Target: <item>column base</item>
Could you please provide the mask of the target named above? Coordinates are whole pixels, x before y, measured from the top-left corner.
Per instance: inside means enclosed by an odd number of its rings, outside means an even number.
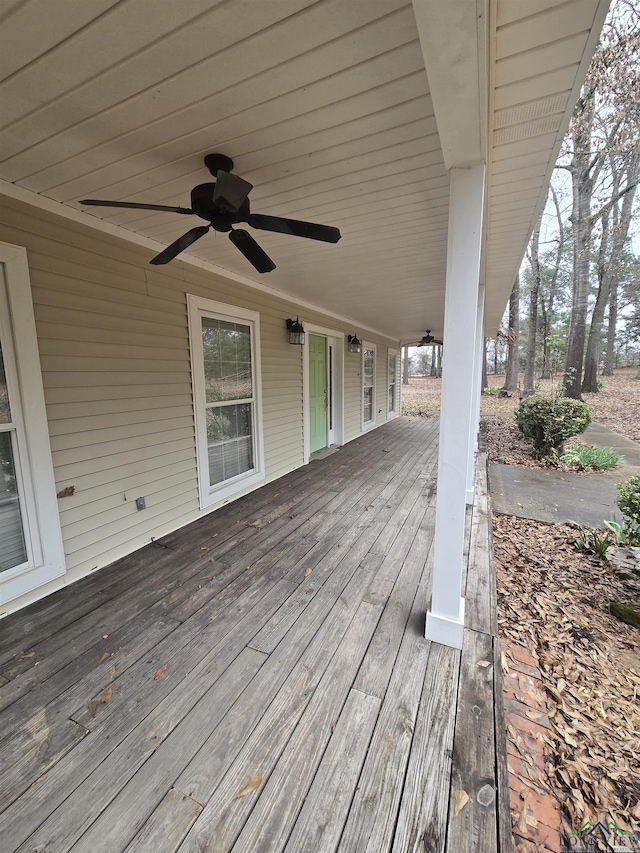
[[[473,505],[475,496],[475,492],[473,488],[466,490],[466,494],[465,497],[466,501],[466,505],[470,506]]]
[[[426,619],[425,637],[431,641],[457,649],[462,649],[464,632],[464,617],[465,601],[462,597],[460,600],[460,611],[458,619],[453,619],[435,614],[429,610]]]

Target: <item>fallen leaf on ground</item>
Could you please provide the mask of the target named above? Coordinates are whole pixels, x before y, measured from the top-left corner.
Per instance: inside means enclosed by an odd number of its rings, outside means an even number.
[[[87,702],[87,708],[92,718],[95,717],[95,713],[98,705],[98,701],[95,700]]]
[[[167,671],[168,666],[166,663],[155,671],[153,676],[154,680],[156,680],[160,679],[164,676]]]
[[[308,577],[312,572],[313,571],[312,568],[307,568],[305,572],[305,577]]]
[[[34,656],[35,656],[35,651],[32,651],[27,653],[23,652],[19,653],[19,658],[30,658]]]
[[[477,662],[477,666],[484,668],[490,666],[490,661],[486,660],[480,660]]]
[[[233,799],[238,799],[243,797],[256,790],[260,785],[262,781],[262,776],[258,774],[252,776],[247,785],[239,791],[234,795]]]
[[[112,698],[113,692],[111,687],[107,687],[103,692],[100,699],[101,703],[106,704]]]
[[[454,792],[454,812],[453,817],[455,818],[469,801],[469,796],[465,790],[459,789]]]
[[[109,674],[111,675],[115,675],[116,671],[116,665],[114,664],[109,670]]]
[[[97,667],[98,666],[112,655],[108,652],[105,652],[98,661],[95,666]]]

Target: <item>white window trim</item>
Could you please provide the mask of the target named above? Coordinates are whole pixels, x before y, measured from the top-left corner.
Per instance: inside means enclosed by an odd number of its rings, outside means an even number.
[[[376,409],[377,403],[377,394],[376,392],[378,363],[377,356],[377,348],[375,344],[363,341],[362,345],[361,368],[362,373],[361,390],[361,417],[362,431],[364,432],[369,430],[376,426],[377,418],[377,413]],[[374,354],[374,369],[372,403],[372,418],[369,422],[364,420],[364,378],[365,374],[364,367],[364,358],[366,350],[373,350]]]
[[[0,263],[4,269],[9,313],[2,311],[3,338],[12,344],[3,353],[8,380],[13,387],[12,407],[18,427],[18,439],[20,448],[19,475],[24,497],[25,533],[28,558],[25,563],[0,573],[0,604],[6,603],[64,574],[66,570],[48,429],[26,250],[21,247],[0,242]]]
[[[398,391],[399,387],[398,378],[399,351],[394,348],[388,348],[387,353],[387,420],[398,416],[399,410],[399,396]],[[389,401],[389,359],[391,355],[395,355],[395,368],[394,401],[394,409],[388,409]]]
[[[264,448],[262,423],[260,341],[259,313],[223,303],[187,294],[194,413],[196,436],[197,468],[200,509],[214,508],[265,480]],[[201,318],[206,316],[233,321],[240,321],[251,325],[251,335],[254,402],[254,471],[241,474],[217,486],[210,487],[205,406],[206,402]]]

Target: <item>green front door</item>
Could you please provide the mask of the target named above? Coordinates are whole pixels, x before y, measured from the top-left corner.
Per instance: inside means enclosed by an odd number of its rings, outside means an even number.
[[[328,404],[327,381],[327,338],[320,336],[309,334],[309,390],[310,402],[310,452],[312,453],[327,446],[327,408]]]

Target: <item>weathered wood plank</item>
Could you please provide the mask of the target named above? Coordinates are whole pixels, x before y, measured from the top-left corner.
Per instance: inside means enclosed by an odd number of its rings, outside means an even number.
[[[96,666],[100,658],[93,652],[81,662],[72,661],[68,667],[74,675],[82,671],[85,677],[74,681],[65,691],[50,702],[46,701],[47,692],[58,689],[49,683],[57,678],[57,674],[44,683],[42,694],[37,687],[3,713],[3,737],[0,746],[0,764],[5,768],[0,779],[0,800],[5,808],[40,776],[51,768],[86,736],[88,728],[74,723],[68,717],[77,704],[96,692],[96,685],[101,685],[101,694],[114,679],[118,671],[122,672],[142,657],[178,625],[170,620],[155,620],[141,633],[136,633],[129,647],[117,650],[110,658]]]
[[[496,766],[498,853],[513,853],[513,845],[507,760],[506,725],[504,713],[504,704],[502,654],[500,641],[496,636],[493,641],[494,697]]]
[[[348,697],[328,746],[285,848],[285,853],[332,853],[336,849],[357,783],[380,707],[380,700],[352,689]]]
[[[460,652],[434,643],[430,649],[425,682],[421,699],[393,845],[392,853],[437,853],[444,850],[446,834],[456,702],[460,661]]]
[[[365,560],[358,562],[360,554],[351,550],[306,611],[304,620],[298,620],[274,652],[228,717],[176,782],[176,787],[202,804],[208,801],[244,744],[258,724],[266,726],[262,716],[267,715],[276,727],[282,725],[283,715],[302,713],[297,703],[304,707],[353,618],[360,603],[359,589],[367,582],[360,576],[363,571],[366,579],[376,566],[365,566]]]
[[[464,636],[460,675],[460,689],[455,730],[446,853],[476,853],[480,850],[497,850],[495,751],[493,673],[493,654],[492,637],[487,634],[466,629]],[[470,799],[455,817],[455,794],[457,790],[465,791]]]
[[[147,821],[127,847],[125,853],[171,853],[177,849],[191,826],[203,808],[187,796],[172,788],[163,799]]]
[[[38,833],[50,843],[50,838],[56,838],[60,849],[95,850],[102,849],[114,852],[123,850],[170,789],[177,775],[203,744],[265,661],[266,655],[246,648],[175,727],[175,716],[168,706],[160,709],[143,723],[144,734],[136,730],[114,751],[95,776],[88,779],[74,798],[74,804],[63,804]],[[135,751],[143,738],[156,749],[146,762],[124,786],[119,766],[131,748]],[[71,809],[83,811],[82,825],[77,820],[72,834],[67,827],[69,822],[65,813]],[[104,811],[95,803],[98,790],[102,807],[108,801],[109,807]],[[81,836],[79,845],[70,846]],[[27,844],[34,844],[33,837]]]
[[[433,531],[418,530],[408,555],[403,564],[396,583],[389,597],[375,633],[354,683],[354,687],[363,692],[380,698],[384,697],[400,646],[411,615],[417,615],[426,602],[426,589],[431,572]],[[416,601],[417,589],[421,588],[424,600]],[[371,600],[370,587],[364,600]]]
[[[494,586],[492,582],[493,567],[491,559],[489,533],[489,520],[486,463],[486,455],[478,453],[475,497],[472,515],[469,555],[469,563],[473,570],[467,572],[465,616],[466,625],[471,629],[495,635],[495,608],[492,593]]]
[[[368,753],[338,849],[344,853],[370,853],[387,851],[391,846],[410,750],[429,654],[430,642],[412,627],[404,636],[384,700]],[[423,608],[417,600],[413,607],[417,615]]]
[[[283,707],[265,714],[198,818],[179,850],[200,852],[207,845],[218,853],[230,850],[242,832],[235,849],[256,852],[262,849],[274,853],[286,842],[292,819],[296,816],[331,732],[331,722],[337,718],[358,666],[379,618],[381,608],[368,604],[362,604],[310,700],[297,692],[293,695],[295,712],[288,711],[283,718]],[[263,777],[258,791],[245,797],[234,799],[235,793],[242,789],[256,773]],[[278,760],[287,745],[282,765]],[[295,727],[295,737],[290,743],[290,735]],[[278,802],[276,807],[272,807],[272,797]],[[297,726],[302,714],[304,722]]]
[[[21,797],[0,815],[0,837],[17,847],[107,758],[121,741],[150,713],[160,713],[176,725],[204,691],[217,680],[240,653],[255,631],[255,625],[267,620],[279,603],[279,599],[273,601],[270,608],[264,598],[259,597],[252,608],[216,643],[207,644],[207,631],[198,630],[190,631],[187,642],[177,636],[183,625],[164,640],[140,663],[129,668],[107,704],[98,703],[96,717],[92,719],[84,705],[76,712],[91,721],[93,737],[84,739],[81,749],[56,764],[29,794],[28,803]],[[125,782],[149,756],[153,748],[145,742],[127,756],[127,764],[119,767],[120,778]],[[169,661],[167,676],[155,680],[152,673]],[[185,690],[186,672],[194,686],[194,690]],[[170,696],[171,714],[161,701]],[[116,714],[106,713],[112,704],[118,709]]]

